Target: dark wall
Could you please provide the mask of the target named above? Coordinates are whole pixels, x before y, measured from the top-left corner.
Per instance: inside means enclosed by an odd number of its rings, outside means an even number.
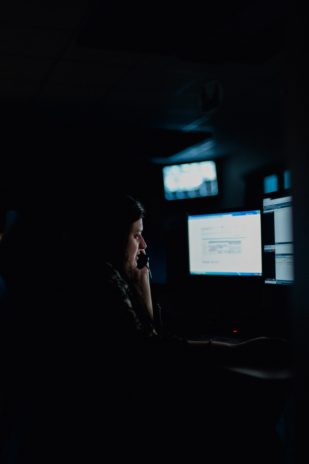
[[[270,170],[290,165],[284,149],[283,122],[281,116],[273,127],[256,127],[254,118],[249,125],[251,137],[247,131],[241,144],[230,144],[230,153],[216,158],[218,173],[219,195],[203,199],[166,201],[163,194],[162,166],[151,161],[152,157],[167,157],[203,139],[201,133],[188,135],[175,131],[164,131],[117,127],[100,113],[99,107],[86,107],[82,105],[48,104],[9,105],[7,115],[7,136],[9,151],[3,161],[3,168],[1,172],[2,205],[4,209],[9,205],[24,208],[34,214],[39,222],[40,215],[53,217],[53,226],[56,230],[67,227],[71,210],[80,211],[78,235],[92,224],[86,206],[94,202],[98,205],[97,213],[108,223],[104,215],[104,202],[120,188],[129,191],[144,202],[147,214],[145,220],[145,236],[151,261],[153,283],[156,287],[158,297],[169,309],[169,315],[173,328],[183,331],[208,330],[210,326],[242,324],[245,319],[247,327],[254,327],[261,320],[269,319],[270,307],[276,299],[265,295],[259,280],[218,279],[214,278],[188,279],[186,213],[215,212],[222,209],[249,207],[257,208],[261,206],[262,177]],[[227,308],[224,299],[226,294],[232,303]],[[241,137],[237,132],[234,139],[240,141]]]
[[[282,157],[283,134],[281,126],[266,140],[264,132],[252,142],[252,150],[247,144],[238,146],[236,154],[232,146],[230,155],[217,158],[219,186],[219,195],[205,199],[166,201],[163,193],[162,166],[151,163],[151,156],[160,151],[166,155],[181,148],[184,144],[183,134],[146,131],[111,127],[110,121],[100,118],[100,112],[89,112],[61,106],[42,106],[38,107],[10,107],[11,119],[7,136],[10,141],[9,155],[3,162],[8,165],[2,170],[2,201],[32,211],[39,221],[40,215],[51,216],[55,219],[53,226],[57,231],[66,225],[72,209],[77,212],[80,207],[79,235],[86,228],[91,227],[91,218],[87,213],[87,203],[97,202],[98,208],[97,213],[108,223],[108,219],[104,217],[104,202],[120,188],[129,191],[144,202],[147,214],[145,220],[145,236],[151,261],[153,280],[159,299],[167,303],[171,325],[177,330],[188,331],[216,329],[216,324],[229,327],[246,321],[247,327],[254,328],[262,317],[268,319],[269,308],[265,309],[270,299],[265,297],[259,280],[218,279],[214,278],[188,279],[186,223],[186,213],[213,212],[226,208],[260,207],[262,179],[267,169],[288,164]],[[230,305],[225,304],[225,295],[229,295]],[[106,196],[101,198],[103,191]]]

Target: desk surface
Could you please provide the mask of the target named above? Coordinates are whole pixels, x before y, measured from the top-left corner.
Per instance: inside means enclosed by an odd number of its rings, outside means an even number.
[[[209,347],[214,363],[231,372],[238,374],[261,379],[276,380],[287,380],[293,378],[293,373],[289,343],[286,339],[278,337],[268,337],[264,336],[248,338],[240,337],[211,336],[207,335],[205,336],[193,337],[189,339],[190,344],[203,347],[204,345]]]
[[[243,375],[267,380],[288,380],[293,378],[293,370],[288,367],[279,367],[259,366],[261,367],[253,366],[242,366],[223,366],[226,370],[233,372]]]

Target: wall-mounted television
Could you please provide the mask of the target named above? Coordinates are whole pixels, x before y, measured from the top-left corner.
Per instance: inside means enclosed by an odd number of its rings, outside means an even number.
[[[214,196],[218,194],[218,184],[216,163],[213,161],[207,160],[209,161],[201,161],[179,164],[167,165],[162,168],[164,193],[165,200],[176,200],[191,199],[203,197]]]
[[[262,249],[261,226],[261,209],[248,210],[244,210],[227,211],[205,214],[187,214],[189,276],[207,275],[228,276],[262,276]]]
[[[263,214],[262,221],[263,243],[263,274],[265,284],[282,285],[290,285],[294,283],[294,257],[293,234],[292,201],[292,197],[290,193],[286,192],[282,193],[278,192],[266,195],[263,199]]]

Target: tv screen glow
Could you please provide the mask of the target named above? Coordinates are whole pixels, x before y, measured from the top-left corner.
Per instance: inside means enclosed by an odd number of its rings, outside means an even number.
[[[189,263],[189,275],[219,275],[242,276],[262,276],[262,253],[261,230],[261,210],[248,210],[246,211],[225,212],[212,214],[187,215],[188,237]]]
[[[218,188],[216,164],[214,161],[202,161],[196,162],[170,165],[162,167],[163,175],[164,194],[166,200],[189,199],[201,197],[213,196],[218,194]]]

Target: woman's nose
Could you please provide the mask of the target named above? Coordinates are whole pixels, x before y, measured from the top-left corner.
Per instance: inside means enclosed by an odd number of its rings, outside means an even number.
[[[140,243],[140,248],[145,249],[147,248],[147,244],[144,238],[143,237]]]

